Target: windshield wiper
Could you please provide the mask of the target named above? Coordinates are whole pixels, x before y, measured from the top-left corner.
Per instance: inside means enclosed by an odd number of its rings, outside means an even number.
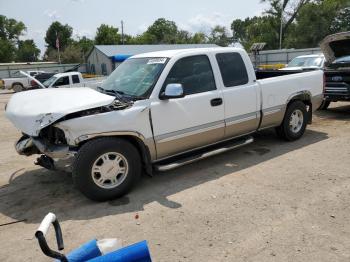
[[[129,104],[131,101],[127,99],[123,96],[124,94],[124,92],[111,89],[112,90],[108,90],[103,88],[99,86],[96,88],[101,92],[106,94],[110,94],[114,95],[117,99],[124,103]]]

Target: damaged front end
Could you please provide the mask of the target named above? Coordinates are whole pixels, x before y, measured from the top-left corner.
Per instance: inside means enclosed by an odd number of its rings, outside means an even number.
[[[36,164],[48,169],[53,170],[60,170],[69,171],[75,155],[77,151],[69,147],[66,141],[66,139],[63,131],[58,128],[53,126],[49,126],[41,130],[38,137],[31,137],[25,134],[22,136],[16,144],[15,147],[18,154],[28,156],[36,154],[42,154],[35,163]]]
[[[65,133],[63,130],[56,126],[60,123],[69,120],[81,118],[93,115],[97,115],[113,111],[123,110],[132,106],[132,103],[124,103],[115,99],[111,104],[95,108],[80,111],[69,114],[55,121],[45,122],[45,127],[38,131],[38,136],[32,136],[25,134],[19,139],[15,146],[16,150],[18,154],[28,156],[36,154],[42,155],[37,160],[35,164],[51,170],[62,170],[70,172],[73,161],[78,149],[77,145],[72,146]],[[42,117],[37,120],[42,124],[43,119]],[[46,114],[46,119],[51,114]]]

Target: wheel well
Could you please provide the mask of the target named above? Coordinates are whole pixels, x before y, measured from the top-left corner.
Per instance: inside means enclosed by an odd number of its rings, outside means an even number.
[[[114,136],[107,136],[126,140],[130,143],[135,146],[135,147],[138,151],[141,157],[144,170],[145,170],[148,175],[152,175],[152,169],[150,152],[148,148],[143,142],[141,139],[135,136],[129,135],[118,135]],[[94,140],[95,139],[102,138],[105,136],[99,136],[88,140],[83,141],[78,145],[80,149],[80,147],[87,142]]]
[[[301,101],[306,105],[311,105],[311,95],[308,93],[301,93],[299,94],[298,94],[289,99],[289,101],[287,105],[288,106],[293,102],[297,100]]]
[[[12,84],[12,88],[14,85],[19,85],[23,87],[23,84],[19,82],[16,82]]]

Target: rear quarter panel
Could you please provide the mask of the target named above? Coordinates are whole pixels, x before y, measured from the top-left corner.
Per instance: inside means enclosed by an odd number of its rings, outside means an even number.
[[[261,128],[263,128],[280,125],[283,119],[286,107],[289,101],[299,94],[305,93],[309,95],[311,99],[317,105],[313,105],[313,110],[317,109],[323,97],[323,70],[315,70],[317,71],[306,72],[290,75],[276,77],[259,80],[256,81],[260,84],[261,108],[263,115]]]

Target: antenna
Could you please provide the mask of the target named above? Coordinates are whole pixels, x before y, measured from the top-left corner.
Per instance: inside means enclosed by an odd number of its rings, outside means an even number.
[[[121,20],[121,24],[122,36],[122,43],[124,46],[124,24],[123,20]]]

